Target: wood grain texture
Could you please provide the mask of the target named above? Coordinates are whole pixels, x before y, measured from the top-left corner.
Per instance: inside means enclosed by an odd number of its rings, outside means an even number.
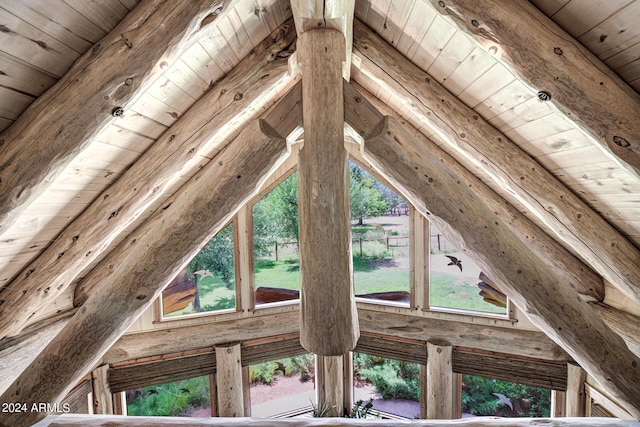
[[[525,243],[519,240],[505,224],[460,176],[452,172],[396,121],[388,117],[377,135],[365,141],[364,155],[382,173],[401,190],[408,200],[442,230],[457,247],[466,252],[483,271],[500,283],[511,299],[534,324],[564,349],[635,416],[640,416],[640,390],[636,387],[640,380],[640,359],[628,350],[623,340],[610,329],[587,303],[582,302],[574,290],[565,285],[560,275],[553,270]]]
[[[453,374],[452,351],[453,347],[449,344],[441,343],[427,342],[427,352],[428,356],[426,368],[426,391],[427,419],[449,419],[453,418]]]
[[[594,55],[527,1],[514,1],[486,0],[471,2],[460,0],[448,0],[442,8],[437,0],[430,0],[435,9],[441,13],[451,16],[459,28],[471,35],[482,44],[497,46],[501,50],[500,59],[521,79],[533,87],[551,93],[551,102],[571,120],[624,162],[640,173],[640,132],[636,124],[640,121],[640,96]]]
[[[345,85],[345,120],[365,138],[370,137],[381,123],[385,115],[392,117],[405,127],[405,129],[435,156],[450,170],[461,176],[482,200],[490,206],[494,214],[501,217],[510,230],[545,260],[547,264],[564,276],[564,281],[587,300],[603,301],[605,294],[603,280],[587,266],[494,191],[471,173],[453,157],[438,146],[393,110],[356,83]]]
[[[0,401],[14,401],[17,397],[26,402],[55,402],[65,395],[78,380],[99,361],[102,356],[143,312],[150,306],[173,276],[179,272],[210,238],[222,228],[244,203],[257,193],[263,180],[286,156],[286,141],[262,120],[252,122],[238,137],[237,144],[232,144],[197,174],[111,253],[103,262],[107,264],[105,269],[96,268],[86,279],[101,283],[65,327],[33,362],[0,397]],[[25,416],[11,416],[0,425],[27,426],[43,418],[47,413],[30,413]],[[269,134],[265,138],[262,128]]]
[[[324,28],[338,30],[344,37],[344,54],[341,66],[343,78],[349,82],[351,67],[351,52],[353,40],[353,33],[352,29],[354,16],[355,0],[291,0],[291,7],[298,37],[304,32],[311,30]]]
[[[345,409],[343,404],[345,391],[344,370],[344,356],[323,356],[317,355],[316,360],[316,386],[317,406],[326,405],[330,408],[328,412],[328,416],[335,417],[343,417]]]
[[[215,347],[216,369],[216,390],[218,414],[222,417],[239,417],[244,416],[243,379],[241,360],[241,356],[240,343]]]
[[[640,301],[640,251],[554,176],[471,109],[456,98],[427,74],[418,68],[356,20],[354,24],[354,55],[359,59],[354,61],[359,70],[355,81],[370,79],[381,84],[385,90],[400,96],[408,109],[418,115],[421,122],[434,129],[450,151],[460,161],[464,160],[474,166],[472,171],[495,189],[501,189],[515,207],[524,212],[540,227],[580,257],[598,273],[623,291],[631,298]]]
[[[567,379],[566,402],[565,412],[567,417],[581,417],[586,415],[585,384],[587,380],[587,374],[581,367],[574,363],[570,362],[567,365]]]
[[[301,345],[310,352],[325,356],[339,356],[355,348],[359,333],[353,283],[349,194],[348,154],[344,146],[344,118],[341,64],[344,53],[344,37],[340,32],[330,29],[315,29],[301,34],[297,43],[299,58],[302,64],[302,97],[305,138],[298,160],[298,194],[301,300]]]
[[[640,427],[640,422],[632,420],[623,420],[611,418],[570,418],[548,419],[522,418],[496,418],[492,417],[472,418],[453,420],[364,420],[357,420],[342,418],[297,418],[293,419],[219,418],[138,417],[106,416],[94,416],[65,414],[37,427],[152,427],[175,426],[192,427],[201,426],[248,427],[308,426],[313,427],[343,427],[369,425],[379,427],[414,426],[424,426],[505,427],[533,427],[543,425],[547,427],[570,427],[579,426],[602,427]]]
[[[202,20],[212,9],[210,2],[204,0],[175,4],[154,0],[147,0],[129,13],[116,28],[77,61],[61,80],[30,106],[12,126],[0,134],[0,233],[4,233],[17,218],[22,210],[47,188],[49,184],[76,155],[106,126],[113,121],[112,110],[117,107],[127,108],[143,92],[148,89],[165,67],[175,61],[179,56],[196,38]],[[157,28],[171,28],[171,31],[157,31]],[[25,164],[32,164],[30,168],[21,167]]]
[[[202,153],[212,158],[240,132],[234,125],[240,126],[257,117],[263,109],[255,109],[255,102],[262,102],[265,108],[275,101],[270,93],[274,87],[287,88],[295,83],[289,76],[287,58],[278,58],[278,53],[287,49],[296,36],[291,22],[280,27],[229,74],[206,94],[128,169],[118,181],[105,191],[69,225],[43,253],[0,291],[0,331],[0,336],[16,334],[23,327],[28,318],[70,286],[85,267],[103,256],[113,240],[135,220],[142,215],[148,215],[149,207],[168,194],[169,183],[176,175],[191,173],[200,166]],[[80,304],[87,297],[82,284],[77,293],[76,304]],[[295,118],[295,114],[284,112],[283,117]]]
[[[610,327],[614,331],[624,339],[630,350],[640,357],[640,317],[635,315],[602,303],[593,303],[592,307]]]
[[[91,376],[93,405],[93,414],[113,414],[113,396],[109,385],[108,376],[109,365],[103,365],[98,367],[91,372]]]

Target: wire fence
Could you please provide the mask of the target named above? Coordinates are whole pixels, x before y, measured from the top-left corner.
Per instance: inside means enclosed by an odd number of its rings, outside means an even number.
[[[358,249],[358,253],[360,257],[364,256],[366,249],[367,242],[377,242],[382,244],[388,252],[396,248],[403,248],[409,246],[409,236],[385,236],[377,238],[352,238],[353,249]],[[273,248],[272,252],[276,262],[285,259],[290,259],[292,251],[298,252],[298,241],[280,242],[277,241],[271,244]],[[438,233],[430,236],[430,243],[432,251],[442,252],[446,252],[449,246],[447,240],[443,235]]]

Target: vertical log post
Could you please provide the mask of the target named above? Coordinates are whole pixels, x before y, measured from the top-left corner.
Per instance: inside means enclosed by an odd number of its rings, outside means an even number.
[[[316,362],[317,379],[316,390],[316,395],[317,407],[328,406],[331,408],[326,416],[338,417],[342,417],[344,414],[344,356],[326,356],[316,355]]]
[[[218,407],[218,412],[220,417],[244,417],[243,376],[241,361],[241,354],[240,343],[228,345],[215,347],[216,363],[216,388]]]
[[[452,346],[449,344],[427,342],[427,373],[426,378],[427,388],[426,392],[427,400],[427,419],[449,419],[453,418],[453,382],[452,359]]]
[[[587,373],[577,364],[570,362],[567,365],[567,379],[566,402],[566,417],[584,417],[586,413],[585,384]]]
[[[551,390],[551,403],[550,416],[553,418],[565,417],[566,405],[566,396],[565,392],[557,390]]]
[[[108,381],[107,373],[109,366],[106,364],[95,369],[91,374],[91,378],[93,394],[93,414],[113,414],[113,398]]]
[[[345,47],[344,36],[338,31],[330,29],[314,29],[300,34],[298,41],[298,52],[302,67],[304,143],[298,159],[300,262],[301,270],[301,345],[312,353],[325,356],[340,356],[355,348],[359,336],[359,332],[352,278],[348,159],[348,155],[344,145],[344,121],[342,63],[345,57]]]

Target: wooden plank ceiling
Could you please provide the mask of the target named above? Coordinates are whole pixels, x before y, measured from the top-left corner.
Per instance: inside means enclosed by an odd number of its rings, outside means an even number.
[[[563,109],[552,102],[541,102],[537,93],[546,87],[535,87],[503,59],[508,47],[483,41],[467,31],[441,8],[458,2],[418,0],[356,0],[355,16],[464,104],[528,154],[610,224],[635,253],[640,247],[640,178],[637,169],[598,141]],[[109,124],[76,155],[58,176],[47,182],[48,188],[26,206],[8,227],[0,228],[0,289],[10,286],[17,276],[29,273],[29,267],[70,223],[111,185],[206,93],[220,89],[215,85],[292,14],[289,0],[234,0],[221,2],[212,15],[215,19],[179,59],[165,67],[147,91],[136,94],[121,117],[111,117]],[[67,73],[73,63],[114,29],[137,4],[137,0],[105,0],[97,3],[80,0],[0,0],[0,132],[10,127],[32,103]],[[517,3],[538,7],[536,19],[557,27],[556,37],[574,40],[593,54],[593,67],[614,76],[607,82],[628,93],[631,105],[640,105],[640,0],[621,0],[602,2],[582,0],[521,0]],[[446,134],[432,126],[418,106],[360,68],[355,55],[350,78],[377,97],[467,167],[507,200],[514,200],[508,186],[488,179],[490,167],[460,152],[444,141]],[[112,236],[100,254],[92,256],[73,277],[82,277],[166,199],[158,198]],[[210,160],[213,146],[196,151],[197,159],[187,168],[179,169],[162,191],[168,196]],[[29,319],[28,325],[73,308],[74,286],[67,284],[58,297]],[[640,306],[613,288],[607,302],[640,316]],[[286,87],[274,85],[272,96],[247,106],[257,112],[266,109],[284,93]],[[236,117],[229,121],[229,134],[238,133],[245,123]],[[3,153],[4,133],[0,133],[0,178],[5,171]],[[514,203],[525,214],[536,220],[526,206]],[[637,111],[620,112],[622,121]],[[558,221],[571,223],[574,219],[562,217]],[[637,147],[639,140],[629,141]]]

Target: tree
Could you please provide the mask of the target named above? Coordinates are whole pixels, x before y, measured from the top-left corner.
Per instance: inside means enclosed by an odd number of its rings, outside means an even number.
[[[253,206],[253,235],[254,251],[258,254],[263,255],[269,253],[269,250],[275,241],[298,240],[298,196],[297,173],[294,172],[264,197]]]
[[[234,238],[232,224],[223,229],[210,240],[192,259],[187,266],[187,272],[193,279],[196,286],[196,294],[194,302],[194,311],[201,311],[200,298],[198,287],[200,276],[193,273],[202,270],[208,270],[223,281],[228,289],[233,289],[234,267]]]
[[[358,224],[363,226],[363,219],[367,216],[375,216],[384,215],[388,210],[388,204],[382,197],[381,193],[376,189],[375,184],[376,180],[368,173],[354,163],[350,162],[350,193],[351,215],[352,219],[358,219]]]

